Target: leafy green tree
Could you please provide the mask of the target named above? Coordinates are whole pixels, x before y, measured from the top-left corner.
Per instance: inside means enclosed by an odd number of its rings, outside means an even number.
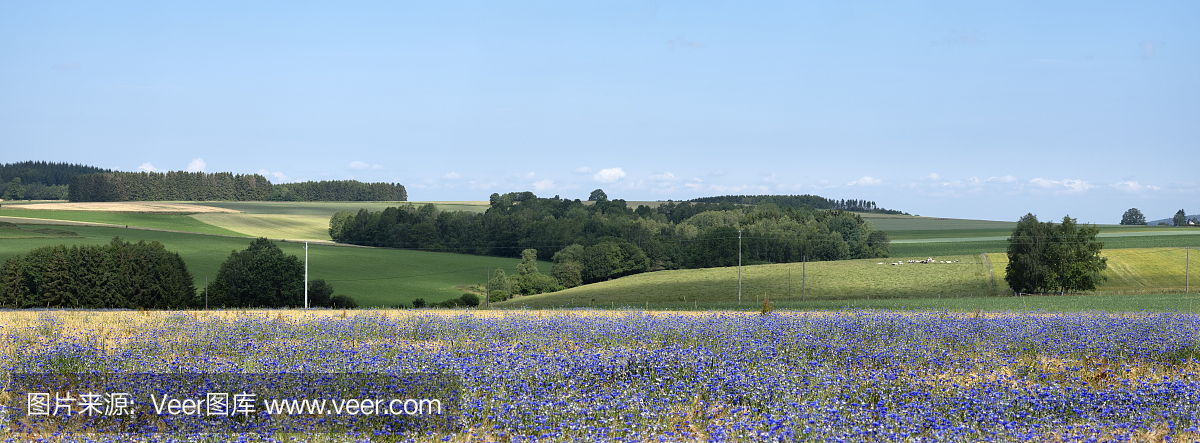
[[[1090,224],[1079,227],[1075,220],[1066,215],[1058,226],[1051,224],[1050,228],[1054,235],[1044,261],[1046,270],[1045,288],[1062,292],[1074,292],[1095,290],[1098,284],[1106,278],[1101,272],[1106,269],[1106,258],[1099,256],[1104,244],[1097,241],[1098,228]]]
[[[488,289],[492,292],[499,291],[503,291],[506,293],[510,292],[509,280],[506,275],[503,269],[496,269],[491,275]]]
[[[536,274],[539,272],[536,261],[537,257],[537,251],[534,249],[524,249],[521,255],[522,259],[521,263],[517,266],[517,270],[520,275]]]
[[[608,200],[606,193],[601,189],[597,189],[592,191],[589,196],[588,201],[595,201],[599,202]]]
[[[1035,215],[1029,213],[1020,218],[1012,234],[1008,239],[1009,244],[1007,249],[1008,261],[1005,279],[1011,289],[1018,293],[1030,293],[1035,292],[1044,287],[1046,271],[1045,257],[1051,235],[1048,224],[1044,224],[1038,221]]]
[[[1006,268],[1006,281],[1016,293],[1030,293],[1051,290],[1062,292],[1072,292],[1093,290],[1106,278],[1101,272],[1107,268],[1106,259],[1100,256],[1104,244],[1095,240],[1099,230],[1093,225],[1078,226],[1075,220],[1066,215],[1059,226],[1051,222],[1041,223],[1031,213],[1021,218],[1009,239],[1008,254],[1009,262]]]
[[[1187,218],[1184,210],[1180,209],[1172,218],[1173,224],[1175,226],[1182,226],[1186,225]]]
[[[8,187],[4,197],[7,200],[21,200],[25,198],[25,188],[22,186],[20,177],[13,178]]]
[[[1125,212],[1120,223],[1122,225],[1146,225],[1146,219],[1142,212],[1136,208],[1131,208]]]
[[[251,242],[248,248],[242,251],[233,251],[219,269],[216,279],[210,289],[215,305],[231,307],[295,307],[303,305],[303,289],[304,269],[300,259],[293,255],[285,255],[275,243],[265,238],[259,238]]]
[[[330,307],[331,300],[334,290],[332,286],[322,279],[316,279],[309,282],[309,288],[308,293],[309,301],[309,305],[313,307]]]

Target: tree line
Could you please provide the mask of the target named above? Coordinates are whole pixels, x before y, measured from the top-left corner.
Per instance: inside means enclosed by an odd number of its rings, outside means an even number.
[[[1131,208],[1122,215],[1121,225],[1147,225],[1146,219],[1143,213],[1137,208]],[[1171,220],[1173,226],[1200,226],[1200,220],[1193,216],[1189,219],[1184,209],[1180,209],[1174,215]],[[1165,222],[1159,222],[1158,225],[1165,225]]]
[[[706,197],[689,200],[689,202],[712,203],[730,203],[743,205],[773,204],[783,207],[805,207],[819,209],[834,209],[848,211],[890,214],[909,214],[900,211],[882,208],[878,207],[874,201],[851,199],[828,199],[820,196],[804,194],[806,195],[732,195],[712,197]]]
[[[72,178],[68,190],[68,199],[73,202],[120,201],[211,201],[216,200],[235,201],[407,201],[407,193],[402,185],[385,183],[364,183],[352,180],[291,183],[274,185],[260,174],[245,174],[172,171],[167,173],[144,172],[108,172],[79,175]]]
[[[107,245],[66,246],[62,245],[40,247],[25,254],[11,257],[0,267],[0,306],[15,308],[57,307],[66,308],[121,308],[184,309],[202,306],[202,301],[197,298],[193,278],[178,253],[168,251],[157,241],[148,243],[141,241],[135,244],[123,241],[118,236]]]
[[[589,203],[552,198],[539,198],[530,192],[491,195],[491,206],[483,214],[461,211],[440,211],[433,205],[402,205],[378,211],[338,212],[331,217],[329,233],[336,242],[361,245],[513,257],[528,249],[536,250],[537,258],[556,261],[555,275],[564,286],[603,280],[638,272],[669,269],[729,266],[737,263],[740,234],[743,263],[749,264],[887,257],[890,239],[861,216],[845,211],[798,207],[781,208],[774,204],[741,206],[730,203],[667,203],[654,208],[643,205],[631,210],[624,200],[599,200]]]
[[[110,171],[105,169],[78,164],[59,163],[40,161],[28,161],[22,162],[0,164],[0,198],[7,200],[59,200],[67,198],[68,186],[71,179],[78,175]]]
[[[220,268],[207,294],[198,294],[192,275],[178,253],[168,251],[158,241],[130,243],[116,237],[107,245],[66,246],[60,245],[41,247],[22,255],[13,256],[0,265],[0,307],[17,309],[47,307],[67,308],[166,309],[193,309],[207,306],[272,308],[304,306],[304,266],[297,256],[284,254],[276,244],[265,238],[254,239],[246,250],[232,252]],[[357,308],[356,300],[347,295],[334,295],[333,287],[321,278],[308,283],[308,307]]]

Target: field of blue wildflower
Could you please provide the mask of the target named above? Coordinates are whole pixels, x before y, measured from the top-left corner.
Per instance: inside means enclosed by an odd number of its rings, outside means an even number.
[[[361,311],[319,313],[291,311],[155,313],[41,312],[4,313],[3,372],[222,373],[448,373],[462,378],[461,432],[381,436],[361,433],[310,435],[240,435],[246,440],[313,441],[975,441],[1200,441],[1200,316],[1169,313],[1114,314],[890,312],[883,311],[738,313],[680,313],[580,310],[495,312]],[[13,441],[53,436],[8,434]],[[96,435],[91,438],[121,440],[135,436]],[[143,439],[170,440],[176,436],[139,436]]]

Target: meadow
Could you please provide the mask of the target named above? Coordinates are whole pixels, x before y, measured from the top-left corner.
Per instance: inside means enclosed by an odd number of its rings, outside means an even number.
[[[1194,380],[1200,375],[1200,316],[1174,313],[903,313],[884,311],[728,313],[601,312],[587,309],[566,311],[423,311],[25,312],[5,314],[0,330],[5,339],[0,361],[4,373],[310,373],[443,374],[461,380],[459,428],[449,432],[380,435],[352,430],[321,435],[273,431],[271,418],[258,414],[252,434],[178,435],[149,433],[161,423],[148,414],[120,423],[132,433],[87,435],[91,441],[504,441],[1126,441],[1194,441],[1200,438],[1200,393]],[[5,441],[79,439],[23,427],[32,423],[17,414]],[[69,430],[86,433],[89,418],[80,415]]]
[[[309,257],[309,279],[324,279],[333,285],[335,293],[353,296],[362,306],[393,306],[400,303],[410,305],[415,297],[434,302],[460,297],[464,292],[454,286],[485,283],[487,267],[514,270],[520,259],[432,252],[358,247],[310,242]],[[17,224],[22,230],[0,229],[0,233],[15,232],[21,237],[7,238],[0,234],[0,261],[38,247],[55,244],[108,244],[116,235],[127,241],[159,241],[168,249],[181,255],[195,279],[197,289],[202,292],[205,276],[214,279],[220,266],[233,250],[242,250],[249,246],[251,238],[208,235],[138,229],[89,226],[54,226]],[[304,257],[303,243],[286,242],[279,245],[288,254]],[[48,228],[72,231],[76,236],[37,234],[36,230]],[[539,268],[549,273],[549,263],[540,263]]]

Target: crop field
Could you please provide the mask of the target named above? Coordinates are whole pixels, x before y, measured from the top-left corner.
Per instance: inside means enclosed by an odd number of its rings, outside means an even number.
[[[197,373],[216,374],[318,373],[443,374],[460,380],[458,426],[446,432],[379,435],[345,432],[318,435],[273,432],[273,417],[264,415],[265,401],[254,410],[250,435],[192,435],[149,434],[146,427],[163,425],[149,411],[120,423],[130,434],[88,435],[94,441],[296,441],[684,441],[1195,441],[1200,438],[1200,316],[1187,314],[899,313],[889,311],[738,313],[603,312],[576,310],[495,312],[431,311],[25,312],[4,315],[0,333],[7,337],[0,360],[4,373]],[[6,438],[61,440],[18,416]],[[78,416],[74,431],[87,432],[85,415]]]
[[[329,216],[311,215],[271,214],[238,214],[216,213],[191,214],[191,217],[203,223],[243,234],[248,236],[298,240],[309,240],[332,241],[328,231],[329,221]]]
[[[336,294],[352,295],[362,306],[392,306],[399,303],[411,304],[412,299],[420,297],[431,303],[461,296],[463,292],[453,287],[466,284],[483,284],[486,280],[486,267],[501,267],[513,273],[520,259],[417,251],[339,246],[326,243],[312,243],[309,252],[309,279],[324,279],[332,284]],[[168,250],[180,253],[195,279],[197,288],[202,290],[205,277],[215,278],[221,263],[227,259],[231,251],[244,249],[250,244],[251,238],[231,237],[133,229],[87,226],[54,226],[17,224],[22,232],[33,233],[39,229],[53,229],[68,230],[77,234],[79,238],[50,235],[40,235],[21,238],[0,238],[0,262],[15,254],[22,254],[41,246],[61,244],[108,244],[115,235],[127,241],[160,241]],[[304,259],[303,243],[289,242],[279,244],[285,253]],[[549,273],[549,263],[540,263],[541,271]],[[9,230],[0,227],[0,233]]]
[[[242,235],[240,233],[202,222],[184,214],[138,213],[126,213],[83,211],[53,210],[10,209],[0,208],[0,216],[12,222],[19,223],[22,222],[11,218],[29,218],[47,220],[72,221],[148,228],[174,231],[224,235]]]

